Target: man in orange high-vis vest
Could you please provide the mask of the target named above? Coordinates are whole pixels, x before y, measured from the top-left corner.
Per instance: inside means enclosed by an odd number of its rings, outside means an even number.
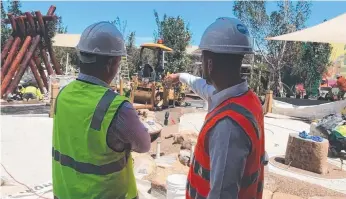
[[[208,102],[208,113],[199,135],[190,167],[186,192],[186,198],[229,199],[241,199],[262,198],[264,174],[264,166],[267,162],[264,147],[264,119],[260,102],[257,96],[249,88],[246,80],[241,79],[240,70],[244,55],[253,52],[252,43],[247,29],[239,20],[232,18],[219,18],[207,28],[202,37],[201,43],[203,72],[204,79],[184,73],[170,75],[165,79],[174,83],[180,81],[189,85],[195,93]]]

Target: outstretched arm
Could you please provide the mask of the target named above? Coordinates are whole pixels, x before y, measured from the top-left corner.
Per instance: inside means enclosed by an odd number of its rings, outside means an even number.
[[[211,97],[212,96],[215,89],[213,86],[207,84],[205,80],[202,78],[191,75],[187,73],[178,73],[176,74],[172,74],[167,77],[170,80],[174,83],[178,81],[179,81],[188,85],[192,90],[194,92],[198,95],[203,99],[207,101],[209,97]]]

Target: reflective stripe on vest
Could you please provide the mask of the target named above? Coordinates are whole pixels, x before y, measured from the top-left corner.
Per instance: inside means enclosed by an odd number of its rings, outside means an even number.
[[[107,175],[112,173],[121,171],[122,169],[126,167],[127,163],[127,156],[125,156],[119,160],[117,161],[112,162],[108,164],[102,165],[96,165],[88,163],[79,162],[75,160],[71,157],[67,155],[62,154],[58,151],[53,148],[52,153],[52,155],[55,161],[58,161],[61,165],[69,167],[74,170],[78,172],[86,174],[103,175]]]
[[[117,95],[116,93],[110,90],[107,90],[99,102],[93,115],[90,127],[91,128],[98,131],[101,129],[101,125],[106,113],[109,108],[109,107]]]
[[[260,131],[257,123],[255,118],[254,117],[251,112],[250,112],[245,108],[237,104],[233,103],[228,103],[228,101],[226,101],[216,108],[206,116],[206,122],[211,121],[209,120],[218,114],[228,110],[232,110],[246,117],[251,123],[256,132],[257,137],[259,140],[260,136]]]
[[[228,99],[222,103],[206,116],[204,125],[199,135],[199,136],[195,151],[195,155],[191,165],[188,177],[187,189],[186,194],[187,198],[207,198],[210,190],[210,161],[208,149],[204,146],[209,130],[219,121],[227,117],[229,117],[240,126],[249,137],[253,148],[259,146],[258,143],[265,143],[261,140],[265,139],[261,136],[263,133],[263,119],[261,119],[262,114],[260,105],[258,102],[249,105],[247,104],[248,100],[254,99],[254,93],[250,91],[242,96]],[[256,184],[256,189],[250,195],[261,198],[261,194],[256,193],[262,193],[263,189],[263,172],[261,168],[267,160],[266,154],[262,153],[262,147],[251,150],[252,159],[249,161],[255,161],[252,167],[245,168],[247,172],[245,170],[241,182],[241,189],[245,190],[251,187],[251,190],[253,190],[251,186]],[[255,110],[256,112],[252,114],[250,110]],[[257,111],[261,113],[259,117]],[[262,155],[258,155],[259,152]]]

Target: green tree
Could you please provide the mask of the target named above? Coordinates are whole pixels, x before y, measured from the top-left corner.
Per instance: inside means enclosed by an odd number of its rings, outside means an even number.
[[[136,34],[135,32],[131,32],[127,38],[126,44],[127,56],[128,54],[127,59],[129,70],[131,76],[135,73],[137,72],[137,67],[140,63],[139,56],[139,50],[135,45],[135,38]]]
[[[157,25],[157,29],[154,34],[155,41],[162,38],[164,44],[169,47],[173,49],[173,53],[166,53],[165,56],[167,63],[165,66],[167,72],[180,72],[185,70],[185,69],[191,62],[185,51],[187,46],[188,46],[192,35],[188,26],[185,22],[180,16],[176,17],[169,17],[165,14],[161,21],[158,14],[154,9],[155,20]]]
[[[1,22],[1,49],[2,49],[6,41],[11,34],[11,30],[10,30],[9,26],[2,21]],[[3,1],[0,2],[1,6],[1,18],[3,19],[7,18],[6,12],[3,5]]]
[[[138,72],[137,70],[138,66],[142,65],[146,63],[151,63],[149,64],[153,65],[155,61],[154,57],[155,57],[153,52],[152,50],[144,49],[142,53],[142,57],[140,57],[140,48],[136,47],[135,42],[136,34],[135,32],[131,32],[127,38],[126,44],[127,54],[128,68],[129,66],[130,76],[131,76]]]
[[[293,74],[299,76],[303,83],[308,95],[317,96],[318,87],[323,73],[326,72],[327,67],[331,64],[329,60],[332,49],[330,44],[308,42],[302,45],[302,50],[299,57],[300,57],[299,61],[296,66],[293,70]]]
[[[255,46],[263,57],[270,70],[270,86],[274,91],[278,92],[277,88],[281,87],[283,69],[286,67],[290,67],[295,66],[295,62],[299,59],[297,51],[300,52],[300,44],[296,42],[278,41],[274,41],[266,40],[265,38],[292,32],[304,28],[306,20],[310,17],[310,9],[311,3],[306,1],[299,1],[294,3],[291,1],[286,0],[277,3],[277,10],[271,12],[268,16],[266,6],[268,2],[262,1],[236,1],[234,4],[233,11],[236,17],[240,19],[244,23],[245,23],[254,39]]]
[[[8,13],[11,13],[15,15],[15,16],[19,16],[24,14],[23,13],[21,10],[21,6],[22,6],[20,1],[15,1],[11,0],[13,1],[9,1],[8,9]]]
[[[110,22],[117,27],[120,32],[121,32],[125,39],[127,36],[126,34],[128,33],[126,32],[127,30],[127,20],[125,20],[121,21],[121,20],[118,16],[115,20],[111,21]]]

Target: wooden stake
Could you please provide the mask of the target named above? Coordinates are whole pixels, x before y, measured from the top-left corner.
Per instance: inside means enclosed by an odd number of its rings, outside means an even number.
[[[265,106],[264,114],[270,113],[272,112],[273,96],[273,91],[269,90],[266,93],[265,101],[265,105],[264,108]]]
[[[51,97],[50,104],[51,104],[50,108],[50,112],[49,117],[53,118],[54,116],[55,109],[56,99],[59,92],[59,84],[57,83],[52,83],[51,86]]]
[[[123,80],[121,77],[120,82],[120,89],[119,94],[122,95],[123,95]]]

